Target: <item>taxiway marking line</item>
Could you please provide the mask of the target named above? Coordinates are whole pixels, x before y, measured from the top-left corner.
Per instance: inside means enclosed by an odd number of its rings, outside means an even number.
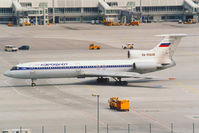
[[[47,100],[38,98],[30,95],[25,95],[27,94],[22,93],[18,90],[17,89],[17,88],[12,86],[7,82],[10,80],[4,80],[6,81],[2,81],[7,85],[14,91],[19,95],[29,99],[31,98],[34,99],[45,102],[50,102]],[[39,89],[36,87],[32,88],[35,89]],[[26,82],[27,82],[27,81],[26,80]]]
[[[176,84],[180,86],[188,89],[195,92],[199,92],[199,90],[197,89],[186,85],[181,82],[176,82]]]
[[[15,91],[18,95],[28,98],[37,99],[38,101],[38,98],[36,98],[32,96],[26,95],[17,90],[18,89],[12,86],[10,86],[10,83],[9,85],[8,80],[4,81],[3,82]],[[40,100],[41,99],[39,99],[39,100]]]
[[[19,95],[27,98],[29,96],[24,95],[18,91],[15,87],[10,86],[10,83],[9,85],[8,80],[4,81],[3,82],[10,87]]]
[[[92,120],[97,121],[96,117],[95,117],[88,113],[79,109],[79,108],[75,106],[71,106],[69,107],[77,111],[78,112],[79,112],[84,115],[88,117],[86,118],[90,118]],[[87,89],[88,88],[96,92],[97,94],[97,90],[93,88],[92,87],[87,85]],[[54,87],[61,91],[62,87],[60,87],[55,85],[52,87]],[[100,125],[106,125],[105,122],[104,123],[101,119],[100,121]],[[45,80],[49,83],[51,83],[50,80]],[[55,103],[57,104],[58,104],[60,103]],[[54,103],[56,102],[52,102]]]
[[[88,85],[86,85],[87,87],[88,88],[92,91],[96,93],[98,93],[96,89]]]
[[[135,113],[140,116],[146,119],[153,121],[155,123],[156,123],[161,126],[165,128],[166,129],[170,130],[171,129],[167,126],[163,124],[157,120],[150,116],[145,114],[146,113],[142,113],[134,109]]]

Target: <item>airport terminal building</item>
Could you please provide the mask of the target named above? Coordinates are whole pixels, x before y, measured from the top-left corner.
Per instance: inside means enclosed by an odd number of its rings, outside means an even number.
[[[133,19],[137,19],[155,21],[177,21],[180,19],[184,20],[187,19],[192,18],[198,21],[199,11],[199,4],[198,0],[0,0],[0,23],[5,23],[11,22],[15,24],[18,24],[22,22],[29,21],[30,23],[37,24],[57,23],[78,22],[90,22],[93,20],[100,20],[107,19],[125,22]]]

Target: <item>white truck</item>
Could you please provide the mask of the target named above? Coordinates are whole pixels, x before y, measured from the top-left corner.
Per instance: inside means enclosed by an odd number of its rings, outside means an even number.
[[[134,44],[131,44],[129,43],[121,46],[123,47],[121,48],[126,49],[133,49],[134,48]]]
[[[4,50],[7,52],[14,52],[18,51],[18,48],[16,46],[12,45],[6,45]]]

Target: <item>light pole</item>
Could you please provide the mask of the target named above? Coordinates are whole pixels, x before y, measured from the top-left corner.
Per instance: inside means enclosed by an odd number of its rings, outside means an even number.
[[[53,24],[55,24],[55,17],[54,12],[55,12],[54,8],[55,4],[54,6],[54,0],[52,0],[52,7],[53,11],[52,9],[53,19]]]
[[[93,94],[91,95],[97,97],[97,133],[99,133],[99,99],[100,95],[98,94]]]
[[[142,0],[140,0],[140,20],[142,23]]]

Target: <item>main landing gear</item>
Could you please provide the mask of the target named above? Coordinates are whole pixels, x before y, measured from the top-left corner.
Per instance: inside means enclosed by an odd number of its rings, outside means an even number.
[[[115,78],[114,76],[113,78],[115,81],[115,85],[120,86],[127,86],[128,84],[128,82],[126,81],[121,81],[121,78],[119,77]],[[101,77],[96,80],[97,84],[105,84],[109,83],[109,78],[105,78]]]
[[[36,85],[35,81],[34,83],[35,79],[31,79],[32,82],[31,85],[33,87],[37,86]]]
[[[126,81],[121,81],[121,78],[119,77],[117,78],[113,78],[115,81],[116,79],[115,84],[115,85],[126,86],[128,85],[128,82]]]
[[[109,78],[105,78],[101,77],[96,80],[98,84],[110,83],[109,82]]]

